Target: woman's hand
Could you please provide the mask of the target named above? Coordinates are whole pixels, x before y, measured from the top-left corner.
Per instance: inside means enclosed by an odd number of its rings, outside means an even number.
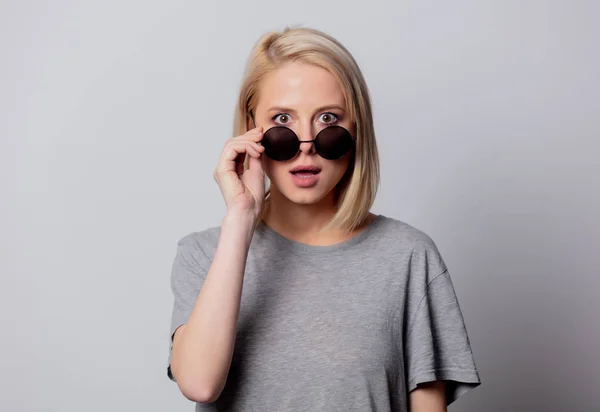
[[[263,133],[262,127],[257,127],[239,136],[228,139],[225,145],[214,173],[214,179],[218,184],[227,206],[228,213],[251,213],[255,219],[259,216],[264,204],[265,191],[264,174],[260,158],[265,148],[257,143],[262,139]],[[250,155],[249,169],[242,170],[246,155]]]

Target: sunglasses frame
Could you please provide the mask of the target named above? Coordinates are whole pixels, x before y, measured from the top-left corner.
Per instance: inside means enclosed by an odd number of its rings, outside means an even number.
[[[263,136],[270,130],[276,128],[283,128],[288,130],[293,133],[296,137],[298,141],[298,149],[292,158],[279,160],[280,159],[272,159],[278,161],[288,161],[293,159],[300,152],[302,143],[312,143],[317,141],[320,133],[328,128],[337,125],[328,126],[318,132],[314,139],[310,140],[300,140],[298,136],[291,128],[284,126],[275,126],[266,130],[263,134]],[[349,149],[341,156],[338,159],[343,157],[355,147],[356,143],[356,137],[352,135],[349,131],[341,126],[336,126],[345,130],[352,139],[352,143]],[[254,117],[251,111],[248,111],[255,127],[257,127],[255,121]],[[317,150],[317,154],[327,160],[338,160],[336,159],[330,159],[323,157]],[[315,149],[316,151],[316,144]]]

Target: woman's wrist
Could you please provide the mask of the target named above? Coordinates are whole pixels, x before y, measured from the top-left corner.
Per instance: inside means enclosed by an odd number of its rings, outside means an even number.
[[[249,244],[252,238],[257,222],[256,216],[251,212],[238,212],[228,211],[222,221],[221,232],[229,233],[237,235],[243,235],[248,244]]]

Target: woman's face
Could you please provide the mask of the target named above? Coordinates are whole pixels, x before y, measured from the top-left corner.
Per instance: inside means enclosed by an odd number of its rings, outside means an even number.
[[[303,63],[291,62],[265,76],[259,87],[259,100],[254,112],[256,126],[262,126],[265,131],[275,126],[285,126],[293,130],[301,141],[313,140],[319,131],[331,125],[337,125],[346,128],[354,137],[355,131],[346,107],[342,89],[333,75],[323,68]],[[294,203],[301,204],[312,204],[320,201],[329,195],[333,195],[332,191],[343,176],[348,167],[352,150],[338,160],[328,160],[318,155],[315,150],[314,143],[301,143],[299,153],[289,161],[276,161],[263,154],[262,159],[264,169],[271,182],[272,195],[278,192]],[[321,170],[316,175],[305,177],[300,173],[295,174],[290,171],[300,166],[316,167]]]

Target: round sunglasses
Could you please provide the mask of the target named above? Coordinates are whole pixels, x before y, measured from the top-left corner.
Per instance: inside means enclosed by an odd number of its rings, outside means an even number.
[[[284,126],[276,126],[271,128],[264,132],[263,137],[260,142],[265,149],[265,154],[272,159],[278,161],[285,161],[293,159],[300,150],[300,144],[314,142],[316,152],[322,157],[329,160],[336,160],[342,157],[355,146],[355,140],[348,130],[340,126],[333,125],[327,127],[319,132],[314,140],[301,141],[293,130]],[[249,114],[256,128],[256,125],[252,111]]]
[[[325,128],[319,132],[313,140],[307,140],[301,141],[293,130],[284,126],[276,126],[269,129],[263,134],[263,138],[260,142],[265,149],[265,154],[272,159],[278,161],[283,161],[290,160],[295,157],[300,150],[300,144],[314,142],[316,152],[322,157],[329,160],[333,160],[340,159],[353,148],[355,141],[347,129],[340,126],[333,125]]]

